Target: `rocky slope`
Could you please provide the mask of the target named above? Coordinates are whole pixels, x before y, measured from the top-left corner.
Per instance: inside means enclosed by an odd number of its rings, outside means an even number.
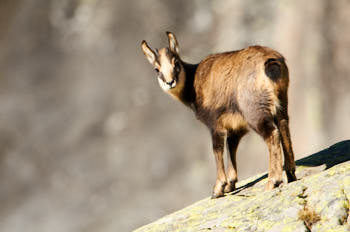
[[[239,183],[236,191],[222,198],[213,200],[209,198],[204,199],[184,209],[162,218],[135,231],[139,232],[162,231],[267,231],[275,232],[286,231],[300,232],[309,231],[350,231],[349,201],[350,193],[350,139],[336,144],[320,152],[297,161],[297,176],[299,180],[293,183],[283,185],[279,188],[269,191],[263,191],[266,180],[266,174],[262,174]]]

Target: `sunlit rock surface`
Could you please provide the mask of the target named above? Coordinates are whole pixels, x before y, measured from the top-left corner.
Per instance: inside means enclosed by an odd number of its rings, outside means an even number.
[[[160,219],[135,231],[141,232],[156,231],[269,231],[273,232],[288,231],[328,231],[350,231],[349,203],[350,191],[350,139],[336,144],[320,152],[297,161],[297,176],[299,180],[289,184],[285,184],[278,188],[271,191],[264,191],[264,186],[266,182],[266,174],[262,174],[246,180],[239,182],[237,190],[221,198],[213,200],[208,197],[188,207]]]

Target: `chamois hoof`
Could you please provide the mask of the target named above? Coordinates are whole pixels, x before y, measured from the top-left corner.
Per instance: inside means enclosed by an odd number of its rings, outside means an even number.
[[[224,193],[228,193],[233,191],[237,188],[235,188],[236,181],[229,181],[227,185],[226,185],[224,189]]]
[[[265,187],[265,190],[271,190],[281,185],[283,182],[282,180],[272,181],[273,180],[268,180],[268,182]]]
[[[226,182],[216,182],[216,184],[215,184],[211,198],[214,199],[221,197],[225,196],[224,195],[224,191],[225,187],[227,184]]]
[[[286,172],[288,183],[292,182],[297,180],[295,173],[295,171],[290,171],[286,170]]]
[[[217,193],[213,192],[211,198],[212,199],[218,199],[216,198],[224,197],[224,192]]]

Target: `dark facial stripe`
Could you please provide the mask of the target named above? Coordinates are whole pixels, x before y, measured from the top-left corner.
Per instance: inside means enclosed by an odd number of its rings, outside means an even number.
[[[158,74],[158,78],[160,78],[164,83],[165,81],[165,80],[164,76],[160,71]]]

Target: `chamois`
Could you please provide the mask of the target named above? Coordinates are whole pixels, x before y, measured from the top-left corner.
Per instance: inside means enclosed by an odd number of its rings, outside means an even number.
[[[153,66],[157,74],[157,80],[164,91],[193,110],[197,118],[209,128],[211,134],[217,171],[217,176],[213,191],[212,198],[222,197],[226,193],[235,190],[235,185],[237,181],[236,156],[237,147],[241,139],[250,128],[260,135],[267,144],[269,152],[269,164],[267,190],[273,189],[282,183],[283,164],[280,144],[282,144],[284,156],[284,165],[288,182],[296,181],[294,156],[291,141],[288,122],[287,103],[287,93],[289,81],[288,69],[283,56],[271,48],[260,46],[251,46],[241,50],[233,51],[210,55],[198,64],[189,64],[180,59],[178,42],[174,34],[166,31],[168,38],[168,47],[153,51],[144,40],[141,44],[141,48],[147,59]],[[225,139],[228,151],[228,161],[226,174],[223,158]]]

